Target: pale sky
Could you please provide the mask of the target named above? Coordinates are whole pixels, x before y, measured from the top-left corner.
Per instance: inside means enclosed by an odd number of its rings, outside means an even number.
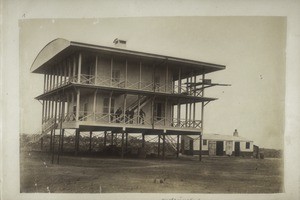
[[[283,17],[159,17],[155,18],[128,18],[86,19],[24,20],[20,21],[20,93],[21,133],[35,133],[41,128],[41,104],[33,98],[42,93],[43,83],[43,75],[30,73],[30,67],[39,51],[48,43],[54,39],[58,38],[87,43],[106,46],[113,46],[112,41],[116,38],[127,40],[127,49],[184,58],[213,63],[227,66],[225,70],[207,75],[214,82],[231,84],[231,87],[223,87],[207,89],[205,93],[207,97],[215,97],[220,99],[210,103],[206,106],[204,122],[204,134],[214,133],[219,134],[231,135],[235,128],[239,130],[239,135],[254,141],[259,147],[276,148],[282,148],[284,124],[285,68],[285,55],[286,23]]]

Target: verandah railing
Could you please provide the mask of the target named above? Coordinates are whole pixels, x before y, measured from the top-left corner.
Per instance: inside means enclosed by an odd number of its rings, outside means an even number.
[[[122,123],[123,124],[143,126],[147,126],[166,127],[189,128],[201,128],[201,120],[190,120],[173,118],[173,119],[162,117],[154,116],[154,118],[147,116],[142,116],[135,114],[134,116],[126,115],[120,114],[122,115],[117,115],[114,113],[97,113],[82,111],[80,111],[79,114],[78,121],[88,121],[93,122],[118,124]],[[75,113],[70,113],[64,117],[63,121],[76,121],[76,118]]]
[[[78,75],[77,75],[70,77],[68,77],[60,82],[55,84],[48,88],[45,88],[45,92],[51,91],[58,88],[66,85],[70,83],[77,83],[89,85],[104,86],[108,87],[121,88],[132,89],[146,91],[152,91],[164,93],[180,93],[188,95],[199,95],[199,94],[192,91],[188,91],[184,85],[181,86],[177,85],[172,85],[171,83],[167,84],[157,83],[146,81],[132,81],[113,78],[101,75],[97,76],[84,74],[80,74],[80,80]]]

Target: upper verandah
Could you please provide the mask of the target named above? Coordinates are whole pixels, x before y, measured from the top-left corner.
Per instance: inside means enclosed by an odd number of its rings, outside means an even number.
[[[93,52],[114,56],[124,56],[128,58],[139,60],[139,59],[150,60],[154,63],[160,63],[164,61],[167,61],[170,67],[182,67],[184,71],[189,72],[193,71],[194,75],[198,75],[205,74],[216,71],[225,69],[225,65],[221,65],[203,62],[192,60],[161,55],[148,53],[129,50],[125,49],[109,47],[102,46],[83,43],[71,41],[65,39],[59,38],[52,41],[45,46],[39,53],[35,59],[31,67],[31,72],[36,73],[40,73],[45,74],[53,64],[58,62],[71,54],[75,52],[82,51],[95,51]]]

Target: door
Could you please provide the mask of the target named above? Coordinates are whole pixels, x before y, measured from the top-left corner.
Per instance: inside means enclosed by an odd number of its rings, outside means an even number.
[[[209,140],[208,145],[209,156],[215,156],[216,154],[216,141],[210,141]]]
[[[160,89],[160,77],[159,76],[155,76],[154,81],[154,83],[155,91],[159,91]]]
[[[189,155],[193,155],[193,139],[190,139],[189,144]]]
[[[223,156],[223,151],[224,145],[223,141],[217,141],[216,144],[216,155],[219,156]]]
[[[154,106],[154,114],[155,118],[157,121],[161,120],[164,116],[164,104],[162,103],[155,103]]]
[[[227,155],[231,156],[232,155],[233,147],[233,141],[226,141],[226,155]]]
[[[235,151],[235,156],[240,156],[240,142],[235,142],[235,149],[234,147]]]

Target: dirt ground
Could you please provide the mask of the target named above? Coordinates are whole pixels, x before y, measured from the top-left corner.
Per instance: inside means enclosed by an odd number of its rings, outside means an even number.
[[[20,182],[21,186],[20,191],[26,193],[40,192],[63,193],[172,193],[274,193],[283,192],[283,178],[282,159],[259,159],[228,157],[204,157],[200,163],[197,157],[185,157],[181,156],[179,159],[171,158],[165,160],[153,159],[132,159],[85,157],[65,156],[60,156],[60,164],[50,164],[51,157],[48,154],[35,152],[25,152],[21,154],[20,166],[21,178]]]

